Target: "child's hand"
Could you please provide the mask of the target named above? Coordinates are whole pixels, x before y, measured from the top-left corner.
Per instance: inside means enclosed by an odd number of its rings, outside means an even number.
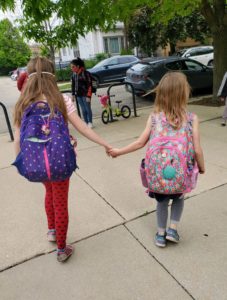
[[[203,169],[199,169],[199,173],[202,174],[206,173],[205,172],[205,170]]]
[[[104,146],[105,148],[105,150],[107,155],[110,156],[110,155],[109,151],[113,148],[109,145]]]
[[[222,97],[220,99],[223,103],[225,99],[226,98]]]
[[[120,155],[120,149],[116,148],[113,148],[109,150],[109,156],[110,154],[112,158],[114,158]]]

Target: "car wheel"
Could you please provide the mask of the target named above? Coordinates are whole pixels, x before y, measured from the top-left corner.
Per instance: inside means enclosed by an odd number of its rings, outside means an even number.
[[[212,60],[208,62],[208,66],[211,67],[215,66],[214,65],[213,60]]]

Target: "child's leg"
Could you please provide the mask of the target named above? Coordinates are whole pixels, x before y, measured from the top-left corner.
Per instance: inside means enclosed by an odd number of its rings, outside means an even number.
[[[65,179],[67,180],[56,182],[52,182],[53,197],[53,201],[55,214],[55,225],[56,233],[57,245],[58,249],[65,249],[66,245],[66,239],[68,227],[68,197],[69,183],[69,179]]]
[[[160,201],[157,201],[157,207],[156,212],[157,218],[158,234],[163,235],[165,234],[167,224],[168,214],[168,210],[169,198],[168,196],[164,198]]]
[[[86,97],[78,96],[77,95],[77,99],[82,111],[82,113],[85,123],[88,123],[87,110]]]
[[[92,123],[92,115],[91,104],[91,100],[90,102],[86,102],[87,106],[87,113],[88,123]]]
[[[177,225],[179,222],[183,211],[184,205],[184,196],[183,194],[180,196],[175,198],[172,203],[171,208],[170,224],[170,228],[177,230]]]
[[[52,183],[50,182],[44,182],[45,190],[46,188],[45,203],[45,209],[47,217],[48,227],[49,230],[54,230],[55,228],[55,216],[53,202],[53,198]]]

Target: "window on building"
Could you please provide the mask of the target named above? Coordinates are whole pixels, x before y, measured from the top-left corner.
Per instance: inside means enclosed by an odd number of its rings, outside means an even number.
[[[107,53],[114,54],[118,54],[120,53],[122,48],[123,48],[123,37],[121,36],[117,36],[115,37],[104,37],[104,51]]]

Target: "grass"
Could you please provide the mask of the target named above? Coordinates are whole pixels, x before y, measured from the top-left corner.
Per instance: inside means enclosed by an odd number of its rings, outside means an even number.
[[[62,91],[67,90],[71,90],[71,83],[69,82],[67,83],[58,83],[59,90]]]

